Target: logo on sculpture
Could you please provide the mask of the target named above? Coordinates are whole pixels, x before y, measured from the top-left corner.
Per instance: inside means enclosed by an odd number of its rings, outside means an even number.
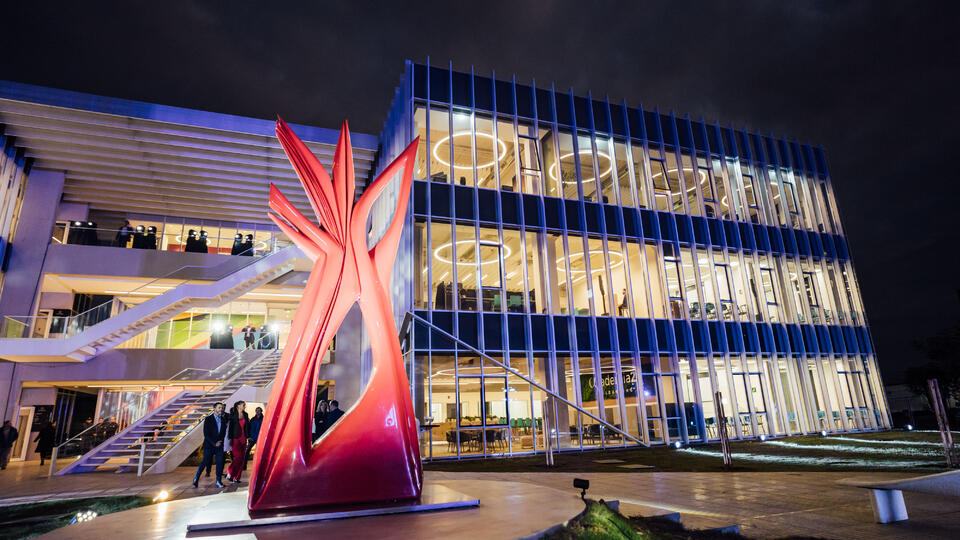
[[[330,174],[282,119],[278,119],[276,133],[304,188],[319,222],[319,227],[297,210],[275,186],[271,185],[269,205],[276,214],[269,215],[280,228],[314,263],[273,385],[252,468],[248,504],[250,511],[274,511],[315,506],[413,499],[421,496],[422,475],[417,428],[390,298],[389,285],[409,197],[418,140],[414,140],[366,189],[355,204],[352,151],[347,123],[342,126]],[[323,356],[349,309],[358,301],[372,351],[372,369],[368,384],[357,402],[317,442],[312,441],[311,429],[319,367]],[[400,187],[394,215],[380,241],[368,248],[367,223],[374,202],[399,173]]]

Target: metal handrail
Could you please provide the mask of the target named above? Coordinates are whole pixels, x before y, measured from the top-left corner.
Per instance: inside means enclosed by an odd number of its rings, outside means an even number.
[[[575,409],[581,413],[595,420],[600,424],[641,445],[648,447],[650,445],[631,435],[591,413],[560,395],[544,387],[532,379],[481,351],[473,347],[442,329],[434,325],[429,321],[419,316],[412,312],[408,312],[406,316],[410,316],[414,320],[424,323],[431,329],[441,334],[467,349],[501,367],[511,374],[520,378],[556,399]]]
[[[157,391],[161,388],[167,386],[176,386],[175,378],[188,371],[196,371],[212,373],[217,371],[236,359],[238,353],[245,349],[240,350],[232,350],[229,358],[216,367],[211,369],[201,368],[185,368],[176,373],[164,381],[147,390],[140,391],[141,400],[151,392]],[[256,339],[254,343],[256,350],[263,350],[256,346],[262,343],[263,340],[276,337],[272,331]]]
[[[102,426],[105,422],[101,421],[85,429],[76,435],[73,436],[53,448],[50,461],[50,477],[55,473],[56,462],[61,448],[62,447],[77,440],[81,440],[85,434]]]
[[[77,321],[97,310],[102,310],[105,305],[110,305],[112,310],[113,306],[119,302],[119,297],[133,294],[161,280],[168,279],[174,274],[183,270],[191,268],[198,269],[214,269],[234,261],[234,259],[227,259],[210,265],[183,265],[161,276],[144,283],[133,289],[117,295],[109,302],[99,305],[77,314],[65,317],[66,321],[64,328],[69,329],[73,322]],[[253,264],[290,246],[265,252],[260,255],[251,257],[249,261],[231,270],[228,274],[212,279],[214,282],[224,278],[228,275],[241,270]],[[32,316],[5,316],[5,319],[22,324],[28,328],[33,326],[28,321],[48,317]],[[171,286],[171,290],[190,281],[190,279],[184,279],[175,285]],[[256,251],[254,246],[234,256],[241,256],[251,250]],[[67,331],[62,334],[63,339],[71,336],[71,332]],[[99,324],[101,320],[94,324]]]
[[[271,355],[268,352],[255,362],[248,365],[244,368],[223,381],[218,387],[208,390],[201,395],[195,398],[189,403],[180,408],[182,409],[189,408],[194,404],[206,398],[211,394],[219,391],[244,373],[248,369],[258,365]],[[163,453],[183,439],[198,425],[202,424],[203,416],[185,427],[179,432],[179,436],[167,444],[159,453]],[[273,352],[279,351],[281,349],[275,349]]]

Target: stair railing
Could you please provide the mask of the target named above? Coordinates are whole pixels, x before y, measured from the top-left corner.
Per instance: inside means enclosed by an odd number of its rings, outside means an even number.
[[[601,425],[610,430],[617,433],[630,440],[644,446],[649,447],[647,443],[627,433],[620,428],[600,418],[555,392],[548,389],[522,373],[510,367],[463,341],[412,312],[408,312],[404,318],[405,322],[408,316],[413,320],[426,325],[431,331],[435,331],[452,341],[478,355],[503,369],[508,373],[521,379],[544,392],[551,397],[571,407],[580,413],[594,420]],[[408,326],[401,322],[401,327]]]
[[[183,405],[179,410],[190,409],[197,409],[196,404],[204,400],[214,393],[220,392],[237,378],[243,375],[246,370],[258,366],[271,356],[280,352],[280,349],[274,349],[267,352],[255,361],[234,372],[219,385],[194,398],[188,403]],[[156,452],[162,454],[188,435],[195,428],[202,423],[203,417],[202,417],[181,428],[176,437],[161,449]]]
[[[154,285],[160,281],[171,278],[174,274],[187,269],[209,269],[213,271],[230,263],[236,264],[235,256],[244,256],[248,252],[254,253],[249,260],[238,266],[230,266],[229,270],[216,277],[202,277],[204,281],[218,281],[267,257],[286,249],[296,249],[292,245],[277,249],[276,245],[272,251],[262,251],[258,256],[252,247],[228,259],[209,265],[183,265],[163,275],[122,293],[116,293],[114,299],[77,314],[65,317],[33,316],[5,316],[0,327],[0,337],[11,338],[29,338],[31,332],[39,321],[50,319],[51,323],[56,322],[58,328],[62,328],[62,332],[57,333],[57,339],[69,338],[88,328],[122,312],[129,306],[119,300],[120,297],[132,295],[148,287],[162,288],[166,292],[197,278],[185,278],[173,284]],[[151,296],[160,296],[162,292]]]

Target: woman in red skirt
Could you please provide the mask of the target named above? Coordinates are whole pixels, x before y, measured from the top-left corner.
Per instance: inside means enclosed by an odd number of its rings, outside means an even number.
[[[250,430],[250,421],[245,409],[245,401],[238,401],[234,405],[230,413],[228,427],[228,434],[232,455],[232,460],[227,473],[227,480],[235,483],[239,483],[244,463],[244,457],[246,454],[246,443]]]

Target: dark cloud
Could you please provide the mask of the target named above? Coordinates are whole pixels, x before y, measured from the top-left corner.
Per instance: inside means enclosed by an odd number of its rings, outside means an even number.
[[[295,122],[334,127],[346,116],[357,131],[379,132],[405,58],[445,65],[451,58],[455,68],[516,77],[639,104],[811,142],[825,146],[874,334],[888,379],[897,379],[903,365],[918,361],[909,341],[947,323],[958,313],[958,236],[957,119],[958,46],[955,23],[959,20],[956,3],[862,2],[680,2],[615,4],[608,2],[419,2],[415,4],[348,2],[332,5],[277,6],[262,2],[60,3],[44,1],[5,6],[0,40],[5,51],[0,78],[124,98],[265,118],[280,114]]]

